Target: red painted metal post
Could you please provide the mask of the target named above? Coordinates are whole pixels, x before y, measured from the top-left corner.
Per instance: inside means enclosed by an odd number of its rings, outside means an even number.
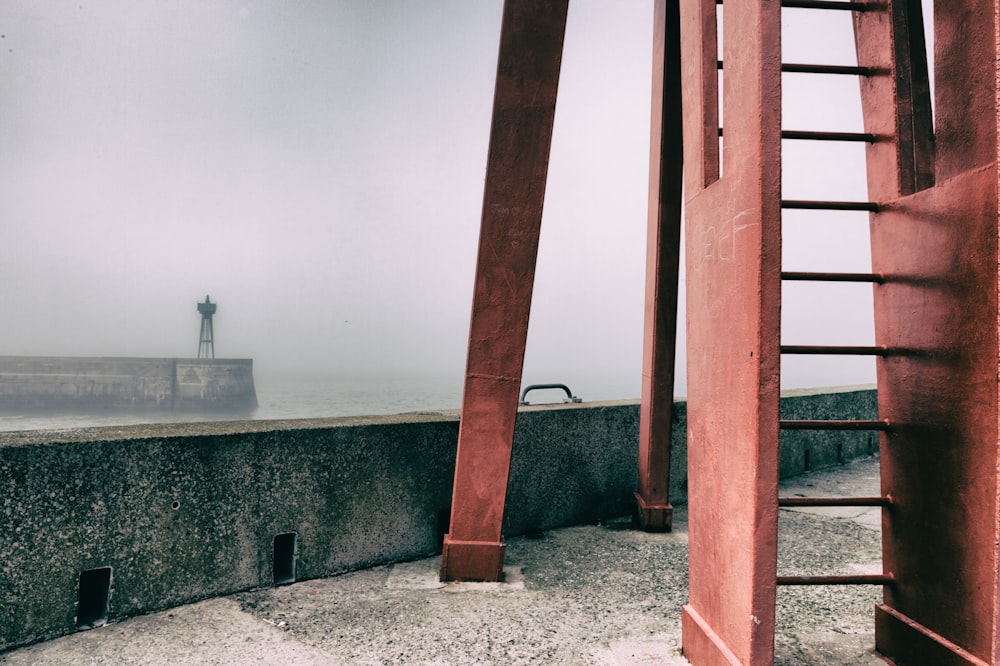
[[[649,194],[642,395],[640,417],[639,465],[637,501],[640,524],[646,531],[669,531],[672,526],[673,509],[669,501],[669,488],[679,265],[680,251],[682,167],[682,113],[680,97],[680,45],[678,0],[656,0],[654,11],[654,33]]]
[[[444,539],[440,579],[495,581],[502,579],[504,552],[502,524],[529,315],[567,11],[568,0],[507,0],[504,6],[471,325],[449,534]]]
[[[1000,506],[998,398],[998,300],[998,89],[997,0],[956,0],[934,10],[936,134],[932,134],[931,110],[919,3],[892,0],[875,11],[859,13],[855,20],[859,65],[878,67],[887,75],[870,77],[861,83],[866,131],[898,139],[878,142],[868,149],[869,192],[882,211],[871,216],[873,270],[886,274],[883,284],[874,286],[877,344],[904,351],[877,360],[879,413],[894,425],[880,437],[883,494],[892,494],[894,506],[883,514],[883,562],[895,580],[876,609],[876,648],[899,665],[994,665],[1000,663]]]
[[[781,210],[781,120],[780,2],[765,0],[727,0],[724,5],[724,175],[720,176],[719,146],[716,0],[686,0],[680,4],[684,123],[687,301],[689,537],[689,600],[682,613],[682,637],[685,656],[693,665],[718,664],[765,665],[773,662],[777,540],[777,520]]]

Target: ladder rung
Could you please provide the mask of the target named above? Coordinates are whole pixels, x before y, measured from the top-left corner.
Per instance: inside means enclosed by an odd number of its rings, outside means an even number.
[[[820,210],[868,211],[871,212],[878,212],[879,208],[878,204],[871,202],[826,201],[802,200],[781,200],[781,207],[785,209]]]
[[[877,139],[876,135],[869,133],[839,132],[805,131],[782,131],[781,135],[783,139],[798,140],[833,141],[858,142],[876,143]]]
[[[869,76],[874,75],[878,70],[868,67],[844,65],[803,64],[789,63],[783,63],[780,70],[784,73],[829,74],[838,75]],[[717,69],[724,70],[724,64],[722,60],[717,60]]]
[[[781,67],[781,71],[785,73],[833,74],[840,75],[869,76],[873,75],[877,71],[869,67],[842,65],[802,64],[784,63]]]
[[[880,273],[836,273],[814,272],[781,272],[781,279],[789,281],[815,281],[838,282],[859,282],[863,283],[867,282],[880,284],[884,283],[884,275]]]
[[[876,135],[868,133],[833,132],[811,131],[797,131],[783,130],[781,133],[781,139],[798,140],[860,142],[875,143],[877,139]],[[721,126],[718,132],[720,137],[724,136],[724,131]]]
[[[884,431],[889,429],[890,423],[886,420],[779,420],[779,428],[785,430],[867,430]]]
[[[892,505],[892,497],[864,497],[842,498],[798,497],[781,497],[778,501],[778,507],[873,507],[877,506],[888,507]]]
[[[829,355],[856,355],[883,356],[888,355],[889,351],[885,346],[836,346],[814,345],[780,345],[780,352],[783,354],[806,354]]]
[[[891,574],[857,574],[855,575],[796,576],[777,576],[776,581],[777,585],[863,585],[867,584],[874,585],[892,585],[895,577]]]
[[[862,12],[872,8],[872,3],[863,2],[820,0],[782,0],[780,5],[784,8],[794,8],[811,9],[832,10],[855,11]]]
[[[871,8],[871,4],[865,2],[849,1],[815,0],[782,0],[781,7],[785,8],[824,9],[858,11],[865,11]],[[716,5],[724,5],[723,0],[716,0]]]

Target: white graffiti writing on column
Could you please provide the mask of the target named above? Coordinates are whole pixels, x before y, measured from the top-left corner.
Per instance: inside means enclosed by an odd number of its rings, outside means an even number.
[[[746,221],[747,218],[755,213],[757,209],[746,209],[719,225],[711,225],[705,228],[703,234],[703,261],[731,261],[735,259],[737,248],[737,235],[741,232],[753,227],[758,227],[760,223],[756,221]]]

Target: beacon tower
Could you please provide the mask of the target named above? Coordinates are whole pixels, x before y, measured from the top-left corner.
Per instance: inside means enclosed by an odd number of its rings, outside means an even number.
[[[214,347],[213,324],[212,318],[216,311],[217,305],[211,302],[207,294],[205,301],[197,304],[197,309],[202,316],[198,354],[198,358],[215,358]]]

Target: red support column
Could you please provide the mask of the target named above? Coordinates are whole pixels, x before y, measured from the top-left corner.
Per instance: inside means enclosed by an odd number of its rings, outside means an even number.
[[[680,251],[682,165],[682,113],[680,97],[680,45],[678,0],[656,0],[654,12],[654,33],[649,194],[642,396],[640,414],[639,467],[637,501],[640,524],[646,531],[671,531],[673,510],[669,500],[669,485],[676,335],[679,257]]]
[[[877,365],[880,416],[892,424],[880,440],[883,494],[892,494],[894,504],[883,514],[883,569],[895,575],[876,611],[876,648],[899,665],[994,665],[1000,663],[1000,478],[998,363],[1000,320],[998,278],[998,84],[997,0],[955,0],[935,9],[936,136],[932,135],[931,110],[919,3],[893,0],[876,11],[859,13],[855,22],[860,65],[880,68],[886,75],[872,77],[861,85],[866,131],[898,139],[876,143],[868,151],[869,193],[882,209],[871,217],[873,271],[885,273],[885,283],[875,287],[876,343],[891,350]]]
[[[681,615],[685,657],[694,665],[722,664],[765,665],[773,662],[777,540],[777,521],[781,211],[781,118],[780,3],[776,0],[729,0],[717,7],[716,0],[685,0],[681,5],[682,74],[684,115],[687,301],[689,523],[689,600]],[[719,163],[718,83],[716,9],[724,6],[724,164]]]
[[[501,580],[504,556],[502,524],[526,338],[567,11],[568,0],[507,0],[504,7],[471,324],[449,535],[444,538],[441,580]]]

